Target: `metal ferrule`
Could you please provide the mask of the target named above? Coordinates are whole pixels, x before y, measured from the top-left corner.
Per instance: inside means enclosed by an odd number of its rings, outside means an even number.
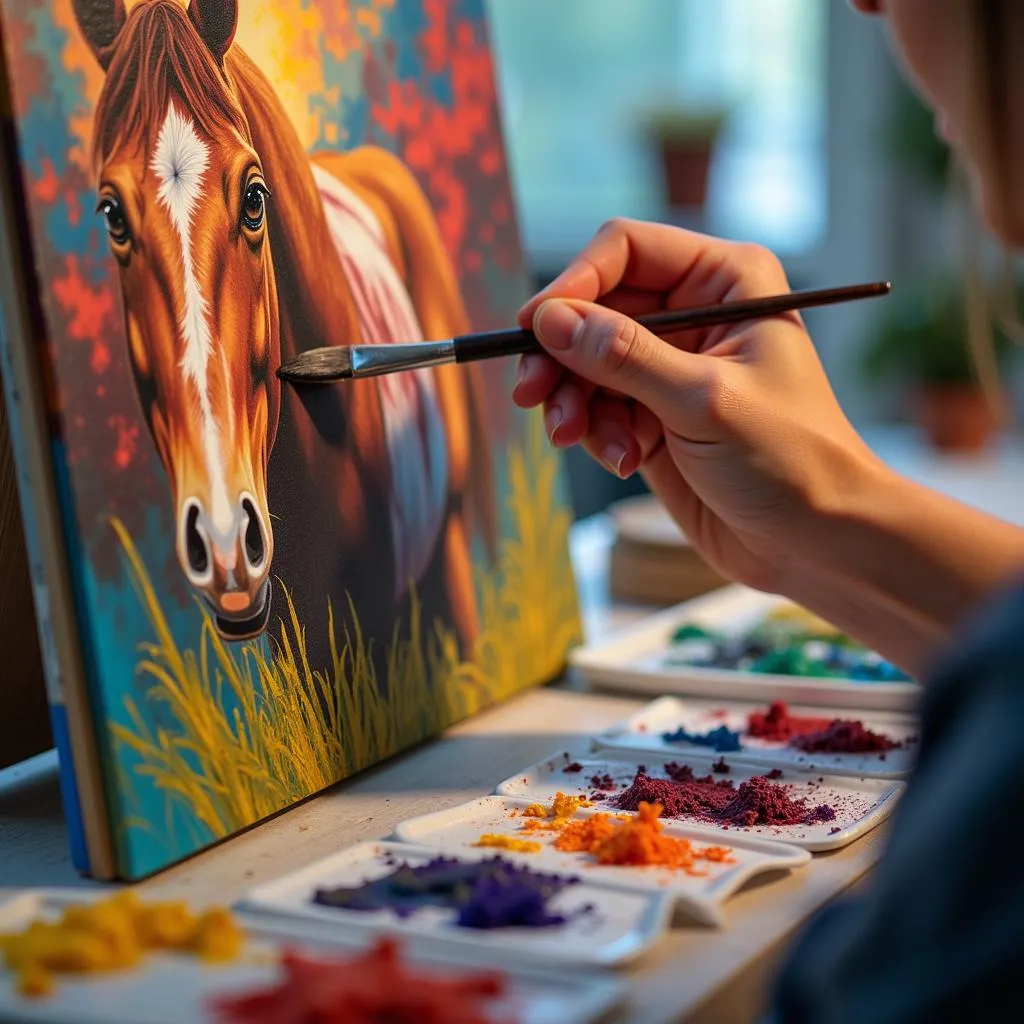
[[[353,378],[371,377],[399,370],[408,370],[443,365],[455,361],[455,348],[453,339],[410,343],[363,345],[353,346],[351,352]]]

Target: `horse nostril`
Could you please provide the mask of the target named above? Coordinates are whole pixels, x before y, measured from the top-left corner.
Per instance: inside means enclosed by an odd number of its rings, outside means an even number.
[[[189,565],[193,572],[199,575],[206,573],[210,565],[209,553],[206,542],[200,533],[197,526],[199,515],[199,507],[193,503],[189,508],[186,518],[185,527],[185,540],[186,552]]]
[[[246,497],[242,502],[242,507],[247,516],[247,523],[244,535],[245,554],[250,566],[255,569],[259,568],[263,561],[265,554],[265,545],[258,515],[253,503]]]

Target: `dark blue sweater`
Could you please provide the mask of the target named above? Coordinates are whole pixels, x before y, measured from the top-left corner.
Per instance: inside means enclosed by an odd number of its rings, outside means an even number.
[[[1018,583],[981,608],[926,685],[918,765],[893,816],[887,847],[864,895],[826,907],[799,937],[779,977],[771,1007],[770,1024],[844,1024],[850,1022],[884,1024],[1024,1018],[1024,836],[1024,583]]]

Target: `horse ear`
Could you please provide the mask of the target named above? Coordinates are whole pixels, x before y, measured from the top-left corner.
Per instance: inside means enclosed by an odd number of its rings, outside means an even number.
[[[188,11],[189,17],[197,31],[218,63],[222,61],[224,55],[231,45],[236,31],[238,17],[237,0],[190,0]]]
[[[73,0],[74,14],[80,30],[96,59],[104,71],[108,69],[116,41],[126,18],[124,0]]]

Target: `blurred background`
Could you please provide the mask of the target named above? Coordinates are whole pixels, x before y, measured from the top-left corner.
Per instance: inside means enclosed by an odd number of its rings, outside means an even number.
[[[618,215],[666,221],[769,246],[783,259],[793,288],[821,287],[888,278],[894,293],[885,300],[807,312],[806,320],[841,403],[854,423],[897,461],[932,455],[982,475],[1017,443],[1012,429],[1000,429],[978,385],[965,339],[963,206],[949,192],[949,153],[933,134],[931,117],[901,80],[880,23],[856,14],[839,0],[489,0],[492,34],[521,231],[537,286],[549,281],[607,218]],[[603,509],[613,500],[644,490],[640,481],[618,482],[576,451],[567,456],[575,511],[581,517]],[[1024,406],[1021,361],[1003,332],[993,328],[992,340],[1014,419]],[[1003,268],[988,255],[992,282]]]

